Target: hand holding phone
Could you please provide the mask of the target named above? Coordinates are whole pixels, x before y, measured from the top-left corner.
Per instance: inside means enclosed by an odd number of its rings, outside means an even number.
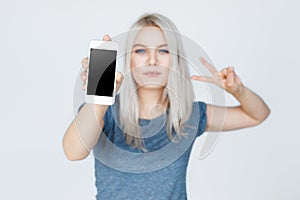
[[[86,92],[86,102],[95,104],[112,105],[114,102],[115,95],[121,84],[123,77],[120,72],[116,73],[117,58],[118,44],[114,42],[110,42],[110,37],[106,34],[103,38],[104,41],[95,40],[90,42],[89,49],[89,57],[82,60],[82,67],[84,71],[82,72],[81,77],[83,84],[83,88]],[[85,86],[85,81],[87,83]]]

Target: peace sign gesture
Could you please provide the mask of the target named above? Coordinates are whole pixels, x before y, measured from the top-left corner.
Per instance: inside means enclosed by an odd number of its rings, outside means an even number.
[[[224,89],[228,92],[234,95],[239,93],[243,87],[243,84],[242,84],[240,79],[236,74],[233,67],[228,67],[223,69],[219,72],[216,68],[209,63],[202,57],[200,57],[200,60],[203,64],[212,74],[212,76],[205,76],[193,75],[192,74],[191,79],[200,81],[209,82],[215,84],[220,87]]]

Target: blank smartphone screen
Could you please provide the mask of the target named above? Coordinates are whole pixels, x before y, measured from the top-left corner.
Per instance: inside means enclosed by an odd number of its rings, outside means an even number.
[[[117,51],[111,50],[90,49],[89,66],[88,80],[87,91],[87,95],[106,96],[111,97],[113,96],[114,84],[115,77],[116,59]]]

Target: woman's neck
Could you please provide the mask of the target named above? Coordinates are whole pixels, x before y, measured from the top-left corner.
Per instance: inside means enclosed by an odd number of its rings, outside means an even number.
[[[139,117],[145,119],[151,119],[156,117],[164,113],[166,110],[168,104],[168,100],[163,98],[163,93],[164,89],[155,89],[139,88],[137,92],[137,93],[139,100]]]

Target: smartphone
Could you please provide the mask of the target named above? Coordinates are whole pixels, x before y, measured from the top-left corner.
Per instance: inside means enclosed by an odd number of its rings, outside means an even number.
[[[89,67],[87,71],[87,85],[85,99],[87,103],[97,104],[110,105],[114,104],[115,100],[115,96],[116,80],[117,73],[116,69],[117,63],[118,43],[110,41],[106,41],[92,40],[89,44],[89,48],[88,59]]]

